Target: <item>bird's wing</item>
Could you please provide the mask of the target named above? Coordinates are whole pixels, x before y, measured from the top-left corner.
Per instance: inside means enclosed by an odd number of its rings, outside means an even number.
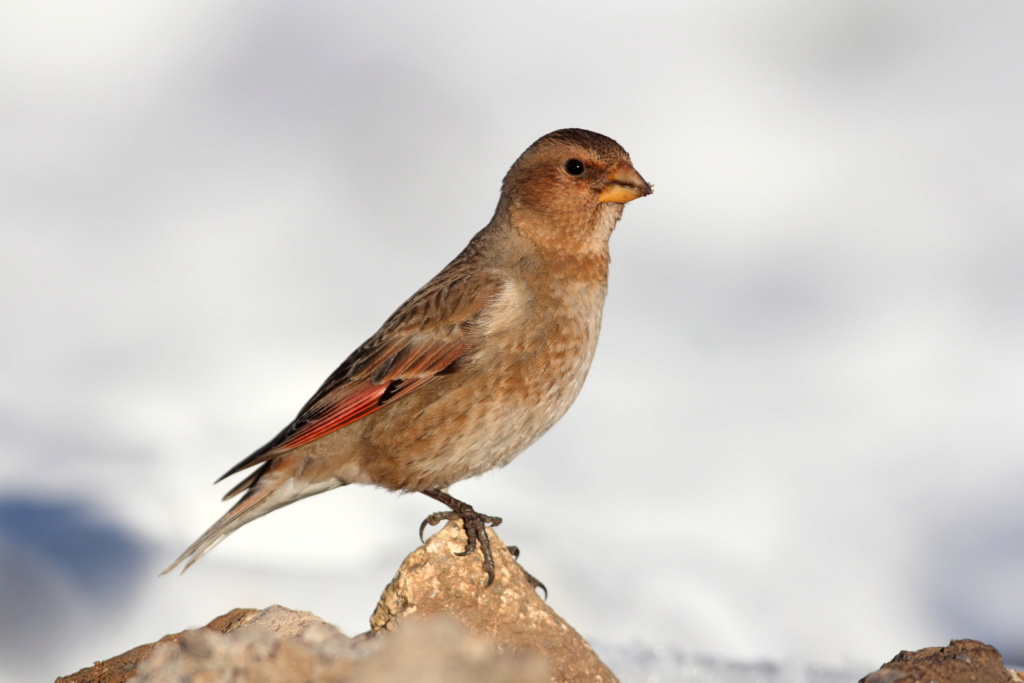
[[[289,450],[311,442],[370,414],[442,375],[455,373],[459,359],[475,346],[479,321],[500,293],[504,279],[493,273],[486,271],[455,278],[435,278],[398,309],[377,333],[361,346],[335,370],[298,414],[294,421],[269,442],[223,475],[218,481]],[[245,488],[243,481],[228,497]]]

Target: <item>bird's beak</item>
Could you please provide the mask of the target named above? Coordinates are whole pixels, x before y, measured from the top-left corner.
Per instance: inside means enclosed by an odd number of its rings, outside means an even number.
[[[599,193],[598,202],[605,202],[626,203],[640,197],[648,195],[653,192],[652,188],[640,175],[628,161],[622,161],[611,168],[605,179],[605,183]]]

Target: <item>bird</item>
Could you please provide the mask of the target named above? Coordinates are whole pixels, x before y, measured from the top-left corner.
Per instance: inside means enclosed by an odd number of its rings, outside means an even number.
[[[652,194],[653,189],[635,169],[626,150],[609,137],[576,127],[547,133],[530,145],[506,172],[493,218],[447,266],[402,304],[372,336],[343,361],[281,432],[217,480],[251,469],[223,498],[242,497],[162,573],[166,574],[185,562],[182,572],[238,528],[274,510],[307,497],[350,484],[372,485],[393,491],[422,493],[450,508],[429,516],[419,528],[445,520],[461,519],[467,540],[463,556],[481,548],[488,586],[494,581],[494,564],[486,529],[501,522],[499,517],[484,515],[447,492],[452,484],[506,465],[562,418],[581,390],[595,353],[607,289],[610,237],[629,201]]]

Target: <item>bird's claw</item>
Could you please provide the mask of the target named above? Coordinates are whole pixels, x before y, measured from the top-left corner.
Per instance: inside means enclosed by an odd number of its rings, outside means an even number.
[[[437,512],[428,515],[421,524],[419,530],[420,540],[424,543],[423,532],[428,525],[434,526],[443,521],[462,520],[466,538],[466,545],[463,551],[453,553],[459,556],[465,556],[474,552],[479,544],[484,558],[484,567],[488,576],[487,587],[493,583],[495,576],[495,566],[486,529],[488,525],[493,527],[501,524],[502,518],[480,514],[466,504],[465,509]],[[541,589],[544,593],[544,600],[548,598],[548,591],[545,585],[519,565],[527,581],[534,590]],[[518,547],[513,545],[505,548],[517,563],[520,552]]]
[[[424,519],[419,528],[419,536],[421,543],[425,542],[423,533],[427,525],[433,526],[436,525],[445,519],[445,513],[437,512],[439,513],[433,513],[429,515]]]
[[[546,601],[548,597],[548,591],[545,585],[522,567],[518,562],[520,551],[517,545],[505,546],[509,553],[513,558],[523,573],[527,581],[534,590],[541,589],[544,593],[544,600]]]
[[[470,508],[465,510],[436,512],[429,515],[420,525],[420,538],[423,542],[423,532],[427,525],[433,526],[443,521],[448,521],[458,519],[462,520],[467,541],[464,551],[454,553],[459,556],[465,556],[475,552],[479,541],[481,551],[484,556],[484,567],[488,576],[487,587],[493,583],[495,576],[495,567],[488,537],[486,531],[487,526],[499,526],[503,520],[499,517],[481,514]]]

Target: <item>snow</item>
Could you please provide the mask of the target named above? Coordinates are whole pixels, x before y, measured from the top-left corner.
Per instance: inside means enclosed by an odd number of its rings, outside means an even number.
[[[425,498],[350,487],[287,507],[239,531],[184,575],[156,575],[226,508],[211,481],[278,431],[333,368],[410,293],[447,262],[491,215],[504,170],[531,141],[555,128],[578,125],[611,135],[624,145],[656,194],[629,205],[614,237],[610,294],[596,362],[579,401],[556,428],[509,467],[452,489],[483,512],[504,516],[502,539],[520,546],[524,565],[548,585],[553,607],[596,644],[626,680],[854,680],[899,652],[970,636],[992,643],[1012,662],[1023,663],[1024,463],[1024,198],[1021,3],[729,2],[400,4],[396,3],[8,3],[0,8],[0,317],[0,681],[50,679],[238,607],[275,604],[314,612],[351,634],[363,631],[380,591],[416,540],[418,522],[437,506]]]

